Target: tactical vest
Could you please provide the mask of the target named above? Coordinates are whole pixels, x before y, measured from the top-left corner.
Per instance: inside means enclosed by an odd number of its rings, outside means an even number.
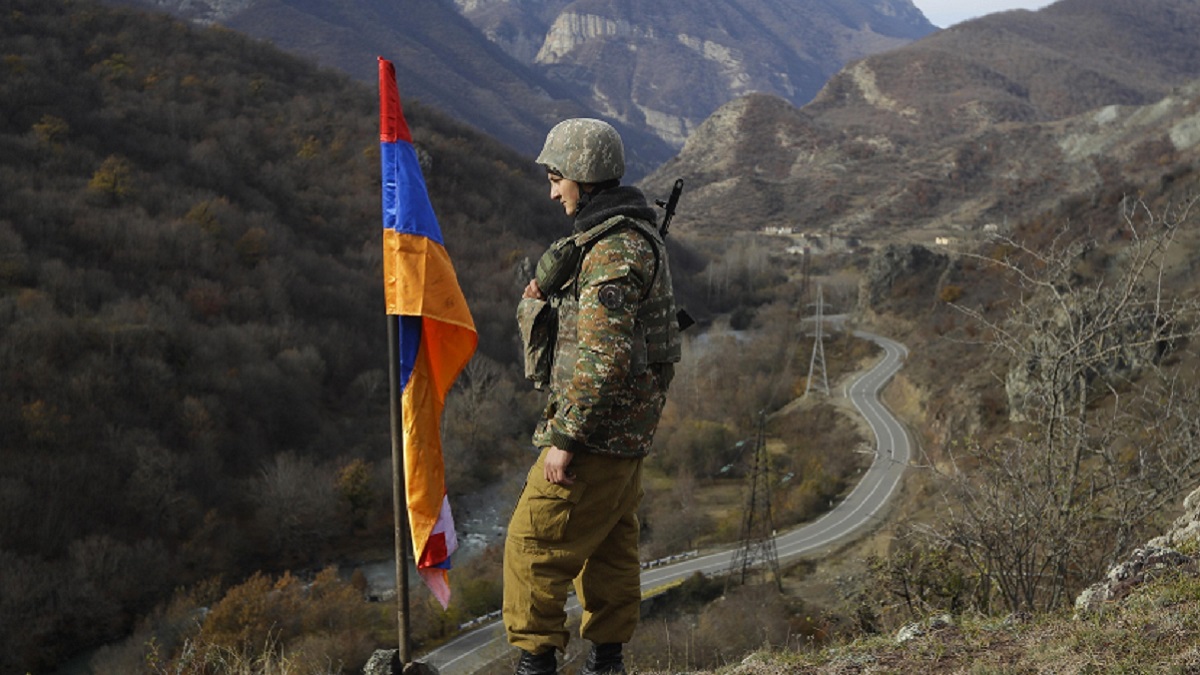
[[[526,376],[540,389],[549,383],[560,330],[569,334],[570,342],[574,341],[574,324],[578,303],[578,278],[585,255],[602,238],[623,228],[635,230],[650,243],[655,257],[651,278],[639,301],[632,340],[631,371],[634,376],[644,373],[651,365],[677,363],[681,357],[680,340],[669,267],[664,243],[658,231],[648,222],[625,216],[615,216],[584,232],[571,235],[553,243],[537,264],[537,280],[549,301],[523,299],[518,309],[518,317],[526,353]],[[569,343],[558,348],[574,346]]]
[[[648,222],[623,216],[616,216],[574,237],[575,242],[581,251],[572,280],[577,281],[583,258],[593,245],[604,237],[622,227],[627,227],[636,231],[649,241],[655,256],[655,266],[650,283],[640,299],[635,321],[633,374],[641,374],[649,364],[677,363],[681,357],[681,344],[676,318],[672,283],[664,242],[656,228]],[[574,300],[578,300],[578,284],[574,283]]]

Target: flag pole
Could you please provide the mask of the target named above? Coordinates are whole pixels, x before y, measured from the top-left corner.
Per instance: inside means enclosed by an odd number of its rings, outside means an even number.
[[[428,671],[426,666],[411,661],[411,617],[408,557],[411,550],[418,574],[444,609],[449,605],[451,592],[448,576],[450,557],[458,547],[446,486],[439,427],[446,395],[477,347],[478,334],[448,256],[426,188],[399,97],[393,64],[380,56],[380,148],[382,188],[385,305],[388,317],[393,479],[399,645],[392,669],[402,660],[402,672]]]
[[[403,415],[400,393],[400,316],[388,315],[387,333],[388,338],[391,427],[391,441],[393,476],[393,505],[396,572],[398,635],[398,664],[401,668],[411,662],[410,639],[408,571],[408,551],[411,547],[409,542],[407,496],[404,476]],[[393,673],[402,672],[394,667]]]

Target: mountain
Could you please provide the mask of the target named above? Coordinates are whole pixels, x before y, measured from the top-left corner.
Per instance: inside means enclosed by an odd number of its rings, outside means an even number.
[[[728,100],[752,92],[774,93],[799,106],[811,100],[827,79],[849,61],[904,45],[936,30],[909,0],[811,0],[804,2],[777,0],[683,0],[667,3],[602,0],[555,0],[547,3],[524,0],[454,0],[461,11],[493,41],[517,59],[546,74],[606,116],[649,129],[678,149],[700,122]]]
[[[690,187],[677,227],[704,231],[782,225],[863,237],[929,237],[929,231],[968,232],[1050,209],[1067,196],[1115,188],[1196,156],[1195,135],[1188,133],[1196,92],[1187,85],[1200,77],[1200,7],[1187,0],[1063,0],[1038,12],[1018,11],[992,15],[955,26],[907,46],[853,62],[832,78],[812,103],[798,109],[782,99],[756,93],[725,105],[695,132],[679,155],[644,182],[653,194],[681,176]]]
[[[745,0],[714,2],[585,1],[469,0],[406,0],[401,14],[397,4],[376,0],[218,0],[202,3],[187,0],[107,0],[114,3],[158,8],[201,23],[218,23],[370,82],[377,54],[394,59],[402,92],[483,130],[524,153],[535,155],[548,128],[566,116],[600,116],[613,122],[625,137],[631,178],[639,179],[675,154],[688,134],[721,104],[750,91],[773,92],[799,105],[808,102],[831,75],[849,60],[906,44],[935,30],[909,0]]]

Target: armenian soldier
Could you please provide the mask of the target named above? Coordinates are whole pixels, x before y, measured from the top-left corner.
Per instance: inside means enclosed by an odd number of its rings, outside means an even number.
[[[532,438],[540,451],[509,523],[504,560],[504,622],[510,643],[520,650],[517,675],[553,675],[557,667],[556,652],[565,650],[568,640],[565,605],[572,581],[584,613],[579,633],[593,644],[581,674],[624,674],[622,647],[631,638],[637,624],[641,599],[638,508],[642,496],[641,473],[681,351],[667,251],[656,226],[656,213],[639,189],[619,184],[625,168],[622,138],[608,123],[593,119],[568,119],[552,128],[536,161],[546,169],[552,197],[574,221],[574,233],[553,245],[538,263],[536,277],[526,285],[518,312],[527,354],[527,373],[548,392],[548,403]]]

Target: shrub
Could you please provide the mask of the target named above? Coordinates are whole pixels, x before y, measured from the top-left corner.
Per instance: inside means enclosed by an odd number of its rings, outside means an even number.
[[[372,632],[382,626],[383,618],[350,583],[341,581],[333,568],[325,568],[308,584],[287,572],[276,580],[258,573],[245,582],[230,589],[205,617],[198,636],[191,646],[195,653],[237,655],[241,658],[270,656],[275,651],[301,663],[337,665],[339,670],[361,669],[373,649]],[[177,666],[186,654],[175,657]]]

